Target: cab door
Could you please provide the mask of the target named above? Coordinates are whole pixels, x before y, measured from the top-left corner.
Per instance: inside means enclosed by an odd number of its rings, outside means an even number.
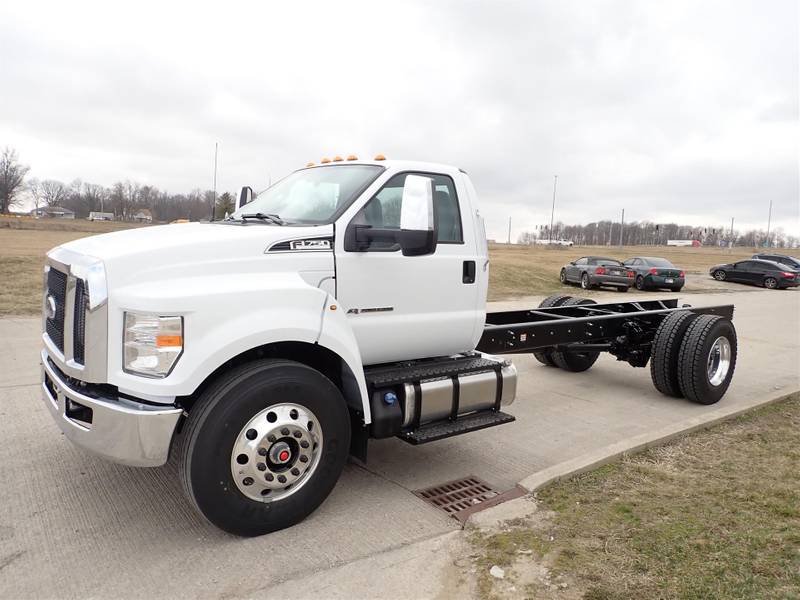
[[[348,319],[357,340],[364,365],[452,354],[474,349],[485,314],[485,298],[479,295],[478,269],[482,268],[470,209],[469,194],[462,179],[456,174],[404,172],[393,175],[347,222],[337,224],[336,245],[336,297]],[[403,256],[398,243],[375,240],[364,250],[349,250],[345,248],[346,228],[361,224],[386,229],[399,229],[403,187],[408,174],[432,178],[435,222],[438,242],[434,254],[419,256]]]

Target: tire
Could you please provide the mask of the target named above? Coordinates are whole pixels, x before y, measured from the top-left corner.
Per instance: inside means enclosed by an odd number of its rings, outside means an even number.
[[[697,315],[688,311],[677,311],[669,314],[660,324],[655,333],[651,348],[651,359],[650,366],[651,378],[656,389],[663,394],[674,397],[683,397],[679,382],[678,367],[681,344],[686,331]]]
[[[562,269],[559,276],[560,281],[562,285],[566,285],[567,283],[566,270],[562,268]]]
[[[671,291],[674,292],[680,292],[683,288],[683,286],[679,286],[681,287],[675,287],[671,288]]]
[[[646,285],[645,284],[644,279],[640,274],[638,277],[637,275],[635,282],[635,286],[638,290],[642,291],[646,289]]]
[[[341,394],[331,381],[317,371],[300,363],[287,360],[258,360],[235,369],[210,386],[192,409],[179,441],[178,458],[179,471],[185,492],[196,508],[210,523],[234,535],[254,537],[297,524],[315,510],[331,492],[345,464],[350,444],[350,421],[347,407]],[[241,464],[240,453],[243,442],[252,458]],[[278,457],[285,462],[281,466],[271,462],[274,449],[280,445]],[[293,482],[283,487],[277,482],[282,478]],[[267,439],[268,432],[282,437]],[[273,486],[262,499],[261,495],[268,486]],[[250,498],[244,490],[260,499]]]
[[[734,373],[737,354],[737,338],[735,328],[730,320],[715,315],[701,315],[694,320],[685,333],[681,346],[678,370],[680,388],[684,396],[692,402],[708,405],[718,402],[728,389]]]
[[[572,296],[566,295],[551,295],[543,300],[540,304],[538,308],[547,308],[556,306],[560,306],[572,298]],[[552,350],[533,351],[534,358],[541,363],[547,366],[555,366],[552,357]]]
[[[562,352],[552,351],[551,356],[554,365],[564,370],[572,372],[582,372],[588,370],[597,360],[599,356],[600,352],[587,352],[583,353],[569,352]],[[571,297],[561,305],[564,306],[569,306],[597,304],[594,300],[576,297]]]
[[[768,289],[777,289],[778,285],[778,280],[772,277],[767,277],[764,281],[764,287]]]
[[[587,273],[583,273],[581,277],[580,284],[581,282],[581,288],[585,290],[590,290],[594,287],[590,282],[589,277]]]
[[[625,293],[629,291],[629,287],[619,287],[618,290],[620,292]]]
[[[725,271],[721,270],[716,270],[718,271],[714,271],[712,275],[714,279],[718,280],[719,281],[725,281],[727,277],[727,275]]]

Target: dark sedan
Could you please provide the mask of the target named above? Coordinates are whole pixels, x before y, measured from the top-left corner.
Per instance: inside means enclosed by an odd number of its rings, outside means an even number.
[[[666,259],[658,257],[635,257],[624,261],[624,265],[636,273],[634,284],[638,290],[666,288],[676,292],[681,290],[685,283],[685,272]]]
[[[767,260],[786,265],[795,270],[800,270],[800,259],[791,256],[772,253],[760,253],[752,256],[753,259]]]
[[[601,286],[614,287],[623,292],[627,292],[634,282],[634,272],[628,269],[618,260],[611,258],[596,256],[589,256],[580,258],[562,267],[560,274],[560,279],[563,284],[572,282],[580,284],[583,289],[590,289]]]
[[[714,266],[709,271],[710,275],[719,281],[729,281],[762,286],[771,289],[794,287],[800,286],[800,270],[794,269],[787,265],[766,260],[754,259],[749,259],[734,263]]]

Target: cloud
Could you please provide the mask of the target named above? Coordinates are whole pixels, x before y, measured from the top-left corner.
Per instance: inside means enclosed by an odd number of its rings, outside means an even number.
[[[616,217],[624,206],[627,218],[723,224],[734,215],[741,226],[765,226],[767,202],[773,199],[773,223],[800,235],[798,172],[798,23],[796,2],[642,2],[615,0],[591,2],[370,3],[218,4],[144,3],[123,7],[113,3],[15,3],[0,7],[0,52],[6,57],[0,99],[0,145],[14,145],[35,176],[104,183],[132,179],[177,191],[210,186],[214,142],[220,142],[220,190],[251,184],[257,187],[323,155],[358,153],[453,163],[469,171],[481,196],[490,236],[504,240],[509,215],[517,232],[549,221],[553,174],[559,174],[557,219],[574,223]]]

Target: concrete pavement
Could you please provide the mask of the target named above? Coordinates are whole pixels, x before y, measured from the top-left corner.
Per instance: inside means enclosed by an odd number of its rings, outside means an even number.
[[[688,295],[686,301],[696,305],[735,303],[740,355],[732,386],[719,405],[706,407],[659,395],[652,386],[647,369],[633,369],[604,355],[589,372],[574,374],[542,366],[527,354],[514,357],[520,374],[517,402],[508,410],[517,416],[516,423],[419,447],[394,439],[372,442],[367,467],[350,463],[331,497],[315,514],[295,528],[246,541],[221,533],[198,518],[181,495],[173,468],[133,469],[106,463],[77,449],[63,439],[42,404],[38,389],[38,319],[1,319],[0,328],[0,479],[0,593],[1,597],[221,597],[273,596],[430,597],[452,588],[445,556],[458,524],[416,498],[410,491],[470,474],[479,476],[502,490],[545,469],[668,426],[701,419],[721,408],[748,408],[800,388],[800,291],[768,291],[746,288],[738,292]],[[493,304],[489,310],[531,307],[538,299]],[[635,299],[639,295],[604,293],[603,298]]]

